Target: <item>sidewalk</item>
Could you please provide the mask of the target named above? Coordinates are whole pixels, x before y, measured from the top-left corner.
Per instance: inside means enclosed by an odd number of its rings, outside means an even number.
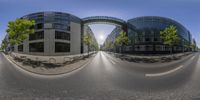
[[[141,56],[128,54],[124,54],[109,52],[106,53],[113,55],[111,56],[114,56],[123,60],[126,60],[130,62],[134,62],[141,63],[141,62],[146,63],[153,63],[162,62],[160,63],[170,62],[176,60],[178,60],[185,56],[192,54],[192,52],[188,52],[175,54],[171,55],[163,55],[149,56],[145,56],[143,55]]]
[[[17,53],[12,52],[11,55],[13,57],[15,57],[25,59],[29,59],[35,61],[40,61],[48,63],[59,64],[63,64],[63,63],[72,61],[78,59],[85,58],[83,57],[87,56],[87,53],[79,54],[72,55],[58,56],[44,56],[32,55]],[[96,53],[96,51],[95,51],[91,52],[89,53],[92,54]]]
[[[82,68],[85,65],[91,61],[96,54],[91,55],[89,58],[86,58],[78,60],[72,63],[67,64],[59,65],[55,67],[54,65],[54,67],[50,66],[51,67],[44,66],[46,67],[42,66],[38,66],[34,67],[30,65],[23,63],[23,60],[22,62],[14,60],[14,58],[9,55],[5,55],[4,53],[4,56],[15,64],[19,67],[29,72],[31,72],[36,74],[45,75],[57,75],[66,73],[74,71],[74,70]]]

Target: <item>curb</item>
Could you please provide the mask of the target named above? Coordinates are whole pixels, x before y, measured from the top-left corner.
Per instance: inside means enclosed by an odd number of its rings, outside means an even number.
[[[11,63],[15,65],[19,67],[17,68],[19,68],[27,72],[28,72],[39,75],[43,75],[47,76],[45,75],[50,76],[60,75],[67,74],[73,72],[77,70],[81,70],[83,68],[92,61],[92,59],[82,64],[78,67],[72,70],[64,72],[53,74],[54,73],[50,74],[52,73],[47,74],[43,73],[39,73],[29,70],[28,70],[20,65],[18,64],[14,61],[8,57],[3,53],[3,55],[6,59],[10,61],[10,63]]]
[[[139,66],[142,64],[140,63],[131,62],[129,63],[133,63],[137,64],[137,65],[133,67],[139,69],[137,70],[146,69],[154,69],[167,68],[164,66],[169,66],[179,63],[184,62],[193,57],[194,56],[196,55],[194,54],[190,54],[186,56],[181,60],[171,61],[172,62],[163,63],[161,64],[166,64],[161,66],[163,67],[160,67],[160,63],[150,63],[152,64],[149,65],[153,64],[151,67],[147,67]],[[110,58],[112,57],[114,56],[107,53],[106,54],[108,55],[105,55],[111,59],[112,59],[114,58]],[[146,66],[147,66],[150,64],[148,63],[142,63],[143,64]],[[110,57],[108,56],[112,56]]]

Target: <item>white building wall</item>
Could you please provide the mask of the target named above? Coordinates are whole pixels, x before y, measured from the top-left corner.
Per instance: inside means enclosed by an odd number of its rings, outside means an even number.
[[[70,23],[71,29],[70,37],[71,35],[70,39],[71,37],[70,46],[70,54],[80,54],[81,50],[81,24],[76,23],[72,22]]]

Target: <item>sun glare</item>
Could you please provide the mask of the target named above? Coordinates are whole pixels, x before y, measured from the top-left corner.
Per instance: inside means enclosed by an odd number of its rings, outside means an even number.
[[[104,35],[102,33],[99,37],[100,40],[104,40]]]

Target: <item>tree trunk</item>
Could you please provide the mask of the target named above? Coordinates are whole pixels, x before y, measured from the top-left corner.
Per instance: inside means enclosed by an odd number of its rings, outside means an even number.
[[[170,48],[170,53],[172,56],[172,45]]]
[[[171,50],[170,48],[170,53],[172,57],[174,56],[172,50],[173,52],[173,45],[170,46]]]
[[[123,49],[122,51],[123,47],[121,45],[120,48],[120,53],[123,53]]]

